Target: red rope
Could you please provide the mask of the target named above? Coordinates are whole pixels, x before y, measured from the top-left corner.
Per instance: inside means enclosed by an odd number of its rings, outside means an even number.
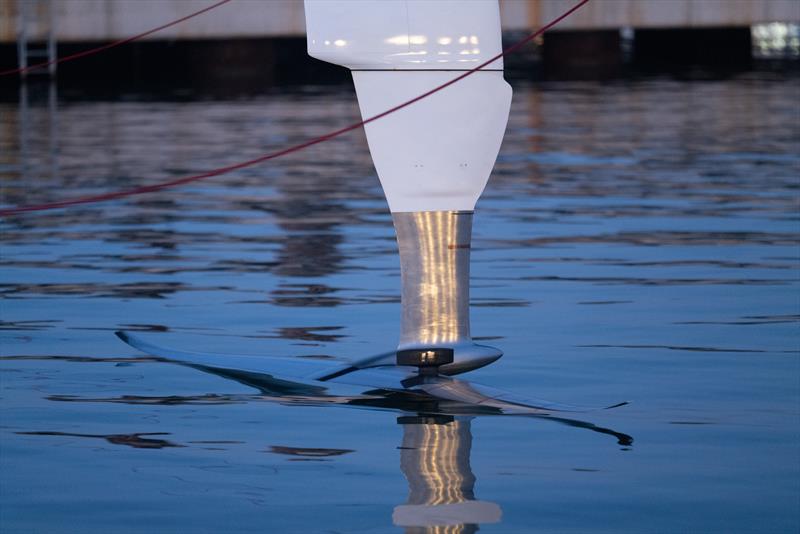
[[[52,60],[32,65],[22,68],[18,68],[0,71],[0,76],[4,76],[16,74],[21,74],[35,69],[47,67],[54,64],[58,64],[93,55],[105,50],[135,41],[200,15],[223,5],[232,0],[222,0],[217,3],[178,19],[142,33],[115,41],[104,45],[79,52]]]
[[[474,68],[414,98],[366,119],[296,145],[246,161],[194,175],[166,182],[124,190],[35,205],[19,206],[0,210],[0,216],[7,216],[27,212],[54,209],[73,205],[98,202],[158,191],[216,176],[251,166],[298,151],[334,138],[370,123],[413,104],[471,75],[495,61],[517,50],[563,20],[590,0],[581,0],[580,2],[560,16],[533,33],[507,48],[500,53]]]

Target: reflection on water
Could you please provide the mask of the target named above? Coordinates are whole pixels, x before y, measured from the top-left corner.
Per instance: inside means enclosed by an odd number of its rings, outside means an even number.
[[[406,504],[395,507],[393,515],[393,524],[405,527],[408,534],[456,534],[477,532],[479,523],[495,523],[500,521],[502,513],[498,504],[476,500],[474,489],[476,479],[470,466],[470,455],[472,443],[470,428],[470,418],[430,417],[420,416],[400,417],[397,422],[403,426],[403,440],[401,448],[401,468],[409,484],[409,496]]]
[[[406,503],[395,507],[392,516],[392,522],[410,534],[453,534],[478,532],[480,524],[501,522],[502,512],[498,503],[477,500],[475,493],[476,478],[470,465],[472,444],[471,423],[475,416],[449,415],[445,412],[478,414],[485,410],[467,403],[449,402],[430,397],[421,399],[419,394],[374,391],[372,397],[300,397],[288,395],[263,396],[227,395],[148,397],[123,396],[116,398],[80,398],[68,396],[50,396],[47,400],[56,401],[101,403],[105,402],[138,405],[200,405],[271,400],[282,404],[323,405],[330,403],[400,410],[405,414],[396,420],[404,431],[400,447],[400,468],[408,481],[409,493]],[[159,449],[167,447],[187,447],[166,440],[147,437],[166,433],[144,433],[103,435],[52,431],[24,431],[15,434],[29,436],[55,436],[105,439],[108,443],[142,449]],[[348,449],[271,445],[267,452],[290,457],[289,462],[320,461],[353,453],[354,449]],[[558,417],[547,418],[567,425],[613,435],[624,445],[631,445],[632,437],[582,421]],[[236,440],[204,440],[189,441],[193,445],[241,444]],[[253,380],[228,375],[212,368],[207,371],[247,383]],[[90,359],[72,358],[72,362],[99,363],[115,359]],[[6,360],[31,361],[32,357],[5,357]],[[228,450],[220,447],[203,447],[207,450]],[[43,357],[42,359],[66,359],[62,357]],[[426,409],[433,413],[413,411]]]
[[[275,188],[280,200],[264,209],[273,216],[287,236],[281,246],[274,269],[275,275],[293,277],[323,277],[339,271],[345,258],[339,249],[342,239],[339,228],[346,220],[342,215],[348,212],[345,204],[318,196],[320,191],[335,189],[332,185],[347,177],[332,176],[321,173],[310,173],[304,176],[302,186],[298,187],[296,176],[288,172],[287,175],[276,182]]]
[[[800,241],[792,225],[798,209],[795,178],[800,171],[790,85],[741,81],[724,84],[645,83],[620,90],[589,85],[559,84],[535,90],[518,89],[513,117],[493,180],[479,209],[476,249],[495,251],[494,262],[505,262],[501,279],[534,282],[559,281],[640,285],[788,284],[796,278],[769,275],[769,271],[796,269],[795,255],[769,260],[751,253],[745,258],[719,258],[704,254],[670,257],[679,248],[772,246],[795,251]],[[330,276],[368,269],[373,275],[396,265],[369,265],[369,259],[395,254],[384,201],[365,149],[352,150],[360,133],[315,147],[312,152],[168,193],[133,198],[122,202],[10,218],[4,225],[3,242],[16,250],[0,258],[3,267],[44,272],[56,268],[86,275],[72,282],[12,279],[0,288],[10,298],[81,295],[115,298],[163,298],[189,291],[232,292],[233,302],[292,307],[336,307],[353,304],[397,302],[397,291],[340,286]],[[5,204],[27,204],[148,183],[243,159],[353,118],[357,111],[351,98],[339,94],[322,96],[281,95],[253,102],[183,103],[89,103],[52,106],[53,96],[32,94],[17,111],[4,104],[4,126],[0,132],[2,195]],[[618,249],[659,247],[662,258],[574,256],[545,254],[515,254],[517,250],[548,252],[557,248],[589,251],[593,245]],[[613,276],[565,276],[560,266],[589,267],[599,264],[617,268]],[[272,275],[276,282],[258,291],[225,274]],[[482,306],[526,305],[530,302],[475,294],[475,303]],[[487,215],[513,231],[495,232],[480,229]],[[32,170],[56,156],[58,177]],[[24,251],[34,242],[46,244],[47,257]],[[512,270],[513,262],[535,262],[537,274],[523,264]],[[125,281],[126,275],[163,279]],[[84,244],[78,248],[64,248],[65,243]],[[684,271],[692,276],[663,276]]]
[[[393,350],[399,340],[401,268],[392,223],[363,135],[358,132],[267,164],[159,194],[0,220],[0,352],[0,382],[0,468],[1,530],[60,533],[80,521],[84,534],[137,533],[143,516],[166,532],[395,532],[394,511],[496,503],[499,524],[469,518],[438,524],[409,518],[402,528],[502,532],[642,532],[654,524],[666,532],[794,532],[798,531],[798,338],[800,122],[797,118],[797,80],[747,78],[691,83],[657,79],[607,84],[558,83],[516,87],[509,126],[498,164],[474,215],[470,309],[474,339],[492,340],[507,356],[466,378],[520,394],[582,405],[605,405],[629,399],[629,407],[580,415],[580,419],[501,415],[496,408],[361,389],[323,395],[309,389],[278,398],[252,389],[253,376],[219,376],[164,363],[128,350],[111,333],[119,329],[144,332],[154,343],[212,352],[294,357],[303,362],[333,362]],[[188,102],[58,100],[32,90],[25,105],[0,103],[0,200],[6,205],[35,203],[144,185],[251,158],[358,120],[358,108],[349,88],[303,89],[240,100]],[[396,416],[453,417],[395,426]],[[396,448],[403,440],[443,443],[441,447]],[[270,446],[310,451],[310,456],[271,453]],[[435,495],[451,495],[461,503],[423,504]],[[131,446],[151,441],[183,445],[148,449]],[[314,458],[313,449],[354,452]]]
[[[194,368],[259,390],[260,395],[244,394],[224,394],[151,396],[125,395],[117,397],[81,397],[73,395],[52,395],[45,397],[49,401],[166,405],[272,402],[289,406],[329,406],[333,405],[430,414],[433,421],[451,420],[453,416],[494,416],[505,415],[553,422],[614,437],[627,451],[634,441],[632,436],[579,419],[563,416],[561,412],[598,410],[589,408],[580,410],[571,406],[560,406],[555,403],[535,405],[536,401],[498,391],[465,381],[442,377],[422,379],[418,377],[397,382],[390,371],[377,370],[368,372],[363,381],[375,381],[359,394],[337,394],[335,380],[328,389],[327,382],[311,382],[307,384],[291,378],[282,378],[264,373],[190,365]],[[118,367],[134,361],[169,361],[162,358],[95,358],[60,356],[8,356],[0,360],[60,360],[81,363],[117,362]],[[415,389],[402,390],[402,384],[410,388],[415,381],[430,382],[431,390]],[[603,409],[617,408],[629,403],[623,402]],[[382,381],[390,384],[383,387],[374,385]],[[401,417],[401,423],[410,421]]]
[[[353,450],[349,449],[308,448],[272,445],[268,452],[290,456],[305,457],[302,459],[315,458],[321,458],[334,456],[338,456],[354,452]]]
[[[166,440],[161,439],[147,438],[142,436],[165,435],[168,433],[145,433],[123,434],[100,435],[47,431],[32,431],[30,432],[16,432],[19,435],[57,436],[91,438],[100,438],[106,440],[109,444],[122,445],[142,449],[161,449],[167,447],[183,447],[183,445],[176,444]]]

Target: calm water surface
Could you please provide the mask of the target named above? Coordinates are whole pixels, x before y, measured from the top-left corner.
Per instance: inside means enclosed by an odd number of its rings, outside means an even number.
[[[739,79],[725,82],[652,81],[613,85],[582,83],[516,87],[508,132],[492,179],[476,211],[473,246],[472,334],[506,351],[503,359],[468,378],[522,394],[571,404],[600,405],[631,401],[621,409],[581,414],[580,419],[633,436],[633,445],[554,420],[507,417],[410,418],[407,413],[338,407],[282,405],[237,382],[147,358],[116,340],[114,329],[138,331],[155,343],[198,350],[316,358],[356,358],[394,349],[399,331],[399,264],[391,221],[361,131],[261,166],[165,193],[2,220],[0,488],[0,530],[10,533],[337,532],[654,532],[797,532],[800,527],[800,211],[798,82]],[[36,203],[150,183],[244,160],[355,121],[358,107],[348,88],[298,91],[243,100],[176,102],[60,102],[54,115],[45,103],[0,104],[0,172],[4,205]],[[437,515],[461,517],[447,528]]]

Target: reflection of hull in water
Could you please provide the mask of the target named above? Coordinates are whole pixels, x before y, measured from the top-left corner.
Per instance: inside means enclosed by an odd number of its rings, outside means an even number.
[[[131,346],[172,363],[188,366],[256,388],[264,395],[297,404],[338,404],[421,413],[453,415],[519,415],[541,417],[568,425],[615,436],[620,444],[629,445],[634,441],[630,436],[585,422],[552,415],[559,412],[585,412],[593,409],[565,405],[523,397],[490,387],[445,376],[419,376],[416,368],[385,363],[392,360],[385,354],[346,364],[301,359],[193,353],[155,346],[122,331],[117,336]],[[353,395],[353,385],[358,392]]]

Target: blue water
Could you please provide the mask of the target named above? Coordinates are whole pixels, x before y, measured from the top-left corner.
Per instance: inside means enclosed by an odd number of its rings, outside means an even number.
[[[797,81],[742,78],[721,82],[558,83],[516,87],[510,123],[494,174],[476,210],[472,257],[472,335],[506,351],[502,360],[465,378],[528,396],[590,407],[630,401],[616,410],[581,413],[575,418],[634,437],[633,445],[555,420],[491,416],[398,421],[404,412],[335,406],[286,406],[238,382],[153,360],[119,342],[112,331],[129,329],[156,343],[189,349],[309,358],[357,358],[394,349],[399,332],[399,264],[390,217],[361,131],[260,166],[163,193],[2,220],[0,336],[0,528],[4,533],[275,532],[473,532],[792,533],[800,529],[800,119]],[[244,160],[357,120],[358,108],[348,88],[310,89],[228,101],[59,102],[56,110],[33,98],[29,106],[0,103],[0,171],[3,204],[28,204],[146,184]],[[451,526],[406,526],[397,514],[404,504],[419,518],[449,502],[500,509],[501,516]],[[416,502],[426,468],[440,478],[438,505]]]

